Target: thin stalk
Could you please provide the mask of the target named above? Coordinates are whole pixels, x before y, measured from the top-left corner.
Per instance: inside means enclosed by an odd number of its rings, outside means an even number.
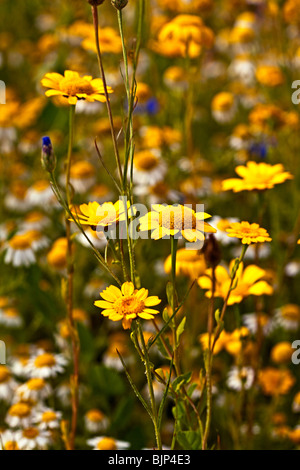
[[[214,310],[215,288],[216,283],[215,270],[215,266],[212,266],[212,294],[210,302],[210,306],[208,314],[208,323],[207,327],[208,331],[208,347],[206,361],[206,391],[207,403],[206,418],[205,429],[203,438],[202,443],[202,450],[206,450],[207,442],[209,435],[211,421],[212,401],[212,383],[211,379],[212,367],[212,355],[211,346],[213,327]]]
[[[152,419],[154,427],[155,434],[156,440],[157,450],[162,450],[162,445],[159,427],[159,423],[156,404],[155,399],[152,380],[152,375],[149,357],[147,348],[145,342],[142,329],[139,320],[137,322],[138,331],[141,342],[143,356],[143,360],[145,367],[146,374],[149,392],[152,411]]]
[[[99,29],[98,6],[92,6],[92,12],[93,20],[95,35],[95,41],[97,53],[98,62],[101,76],[103,84],[106,101],[107,110],[109,119],[111,132],[114,151],[118,170],[121,188],[123,188],[123,181],[122,170],[115,131],[114,127],[113,118],[107,86],[107,84],[104,70],[101,51],[100,47],[99,36]]]
[[[72,350],[73,370],[73,374],[71,377],[71,400],[72,409],[71,426],[69,442],[70,450],[74,450],[74,445],[77,425],[78,407],[78,395],[79,373],[79,352],[80,348],[78,335],[75,326],[73,316],[73,280],[74,272],[73,251],[70,222],[68,215],[66,214],[65,219],[67,246],[67,295],[66,300],[68,321],[70,326]],[[70,106],[69,123],[69,137],[66,167],[66,182],[65,180],[67,203],[69,207],[71,203],[70,177],[74,132],[75,105]]]

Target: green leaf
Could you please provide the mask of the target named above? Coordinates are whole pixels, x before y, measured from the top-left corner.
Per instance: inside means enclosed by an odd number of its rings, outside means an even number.
[[[177,435],[177,439],[179,443],[184,450],[201,450],[201,437],[199,433],[199,432],[194,431],[190,430],[191,431],[179,431]]]
[[[177,328],[176,333],[176,338],[178,344],[181,335],[184,331],[186,321],[186,317],[182,317],[184,318],[182,320]]]
[[[172,387],[175,392],[178,392],[182,386],[182,385],[190,383],[192,372],[188,372],[188,373],[180,375],[172,382]]]

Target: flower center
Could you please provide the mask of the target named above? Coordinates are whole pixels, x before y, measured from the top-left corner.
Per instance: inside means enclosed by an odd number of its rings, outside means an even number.
[[[22,433],[24,438],[32,439],[36,438],[39,434],[39,431],[37,429],[33,428],[26,428],[28,429],[24,429]]]
[[[5,383],[10,377],[10,371],[4,366],[0,366],[0,384],[3,383]]]
[[[196,226],[196,219],[193,213],[189,211],[190,212],[186,212],[184,207],[175,208],[167,208],[159,213],[159,224],[160,226],[170,230],[186,230],[190,229],[195,230]]]
[[[114,439],[110,438],[104,438],[100,441],[98,442],[97,447],[99,450],[116,450],[117,448],[116,444]]]
[[[12,441],[9,441],[5,443],[4,448],[6,450],[19,450],[19,448],[16,442]]]
[[[158,158],[150,152],[146,151],[144,152],[140,152],[140,153],[136,155],[134,163],[136,168],[139,170],[143,171],[147,170],[151,170],[156,167],[157,167],[158,163]]]
[[[47,411],[43,413],[42,417],[42,421],[47,423],[52,421],[56,419],[56,415],[55,412],[51,411]]]
[[[94,422],[98,422],[102,420],[103,418],[103,414],[98,410],[91,410],[87,413],[87,417],[90,421]]]
[[[145,307],[144,302],[140,301],[133,296],[124,296],[116,301],[114,304],[114,309],[119,315],[136,314],[141,313]]]
[[[40,355],[35,359],[34,364],[37,368],[48,367],[54,366],[56,363],[55,359],[53,355],[49,353],[45,353]]]
[[[74,96],[78,94],[85,94],[89,95],[93,93],[93,88],[89,81],[83,78],[73,78],[71,79],[67,78],[63,78],[60,83],[59,86],[61,91],[63,92],[68,96]]]
[[[23,235],[16,235],[12,238],[9,241],[9,245],[15,250],[25,250],[31,247],[31,243],[27,235],[25,234]]]
[[[45,383],[43,379],[39,378],[34,378],[32,379],[31,379],[27,382],[27,386],[29,390],[36,390],[34,391],[40,390],[44,387]]]
[[[16,416],[20,418],[24,418],[30,415],[31,409],[31,407],[26,403],[18,403],[11,406],[9,413],[12,416]]]

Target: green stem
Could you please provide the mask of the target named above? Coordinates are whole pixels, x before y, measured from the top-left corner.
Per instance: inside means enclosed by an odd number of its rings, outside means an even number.
[[[91,6],[92,10],[93,20],[95,35],[95,41],[97,53],[99,68],[103,84],[106,101],[107,110],[109,119],[112,138],[113,145],[120,181],[121,186],[123,189],[123,182],[122,169],[120,159],[115,131],[114,127],[113,118],[107,86],[102,59],[100,47],[99,36],[99,29],[98,6]]]
[[[78,396],[79,374],[79,348],[80,350],[79,340],[73,317],[73,279],[74,273],[73,250],[71,236],[71,229],[68,215],[66,214],[65,218],[67,245],[67,296],[66,300],[67,306],[67,313],[71,334],[72,353],[73,365],[73,376],[71,376],[71,396],[72,406],[71,429],[69,442],[71,451],[74,449],[75,438],[77,425],[78,407]],[[66,179],[65,184],[66,188],[67,205],[70,206],[72,199],[70,191],[70,175],[74,135],[75,106],[70,106],[69,123],[69,137],[66,167]]]
[[[143,360],[145,367],[146,374],[149,392],[152,411],[152,419],[154,427],[156,440],[157,450],[162,450],[161,435],[160,437],[159,423],[156,404],[155,399],[152,380],[151,366],[150,363],[148,351],[145,342],[142,329],[139,320],[136,321],[141,342],[143,356]]]

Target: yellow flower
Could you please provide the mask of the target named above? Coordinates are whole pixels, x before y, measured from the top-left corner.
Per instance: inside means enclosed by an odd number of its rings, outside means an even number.
[[[205,238],[203,232],[214,233],[217,231],[207,223],[203,221],[211,215],[201,212],[197,213],[193,210],[180,204],[176,205],[169,205],[153,204],[152,206],[153,210],[140,218],[140,231],[145,231],[152,230],[151,237],[156,240],[164,237],[169,238],[169,237],[181,234],[187,241],[194,242],[197,240],[204,240]]]
[[[257,68],[256,73],[256,77],[259,83],[266,86],[274,87],[280,85],[284,82],[284,77],[279,67],[270,65],[262,65]]]
[[[65,70],[64,76],[58,73],[47,73],[41,81],[42,86],[50,89],[45,92],[47,97],[55,96],[59,96],[67,99],[69,104],[76,105],[78,100],[86,100],[90,102],[98,101],[105,102],[104,89],[103,83],[101,79],[94,79],[90,76],[86,75],[82,77],[76,71]],[[113,92],[111,87],[107,87],[108,94]]]
[[[254,223],[250,224],[249,222],[243,221],[241,223],[237,222],[234,222],[230,224],[229,228],[225,229],[229,237],[241,238],[242,244],[260,243],[263,242],[267,242],[273,240],[269,236],[268,232],[263,228],[261,228],[258,224]]]
[[[284,341],[277,343],[272,349],[270,355],[273,362],[279,364],[285,363],[289,363],[291,361],[291,357],[293,352],[293,349],[290,342],[286,341]]]
[[[205,260],[204,255],[197,250],[188,250],[183,248],[178,250],[177,249],[176,264],[176,274],[180,274],[188,276],[192,279],[195,279],[205,272],[206,268],[207,268]],[[164,268],[166,273],[171,273],[171,255],[169,255],[165,261]]]
[[[96,230],[96,226],[102,228],[102,229],[110,227],[120,221],[125,220],[126,215],[124,205],[122,201],[118,200],[116,203],[108,202],[104,202],[102,205],[95,201],[87,204],[81,204],[78,208],[74,206],[71,207],[71,211],[74,216],[81,224],[85,225],[89,225],[92,229]],[[129,201],[127,203],[127,208],[131,207]],[[130,217],[130,210],[127,216]]]
[[[122,320],[122,325],[124,329],[130,328],[132,320],[136,319],[137,317],[148,320],[149,319],[153,319],[155,314],[160,312],[149,307],[157,306],[161,301],[157,296],[148,296],[148,290],[144,288],[138,290],[134,288],[133,282],[124,282],[120,290],[118,287],[112,285],[105,289],[100,295],[104,300],[95,301],[94,304],[98,307],[103,309],[102,315],[106,316],[113,321],[118,321]]]
[[[175,17],[161,28],[158,37],[158,41],[153,43],[153,49],[160,54],[167,56],[171,56],[189,57],[194,58],[199,56],[203,46],[207,48],[212,47],[214,40],[214,35],[212,30],[204,25],[203,22],[199,16],[183,14]]]
[[[270,367],[260,370],[258,377],[258,381],[265,395],[276,395],[287,394],[295,382],[295,378],[290,372],[289,370],[280,370]]]
[[[280,184],[288,179],[292,179],[293,177],[289,172],[285,171],[282,164],[271,165],[266,163],[257,163],[253,161],[249,161],[245,166],[240,165],[235,168],[235,172],[242,178],[231,178],[223,181],[222,188],[224,191],[231,190],[238,192],[246,190],[250,191],[255,190],[264,190],[273,188],[276,184]]]
[[[255,295],[260,296],[264,294],[270,296],[273,292],[273,288],[265,281],[263,279],[266,275],[266,271],[254,265],[250,265],[243,270],[243,263],[240,263],[238,270],[237,269],[236,277],[238,281],[236,287],[231,291],[228,302],[228,305],[232,305],[236,303],[240,303],[244,298],[250,295]],[[229,273],[226,268],[220,265],[215,268],[215,277],[216,279],[214,296],[226,299],[231,281],[230,273],[234,265],[234,261],[230,262]],[[203,289],[207,290],[205,296],[211,299],[212,291],[212,269],[210,268],[206,270],[205,274],[198,279],[198,285]]]
[[[102,53],[110,53],[117,54],[121,52],[122,48],[121,38],[120,37],[116,30],[110,27],[101,28],[101,33],[99,39],[100,48]],[[88,32],[87,37],[83,41],[81,45],[84,49],[92,51],[96,53],[97,51],[95,42],[94,33],[93,27],[92,30]]]

